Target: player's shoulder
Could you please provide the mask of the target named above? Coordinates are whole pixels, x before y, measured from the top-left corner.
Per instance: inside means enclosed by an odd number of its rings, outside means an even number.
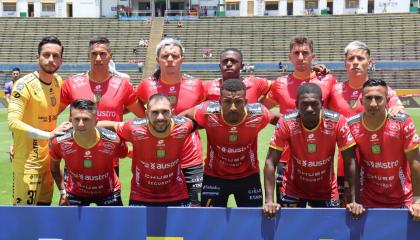
[[[16,82],[14,85],[14,90],[19,91],[20,91],[26,87],[30,89],[33,88],[38,88],[39,84],[39,80],[38,79],[34,73],[29,73],[16,81]]]
[[[296,109],[296,111],[291,112],[284,115],[283,116],[284,121],[291,121],[295,120],[299,117],[299,113]]]
[[[173,116],[172,118],[175,125],[189,123],[187,122],[192,122],[192,120],[186,117],[182,116]]]
[[[398,122],[405,122],[409,117],[410,116],[404,113],[399,113],[394,115],[389,114],[388,113],[387,118]]]
[[[56,136],[55,139],[57,143],[58,144],[62,142],[69,141],[67,140],[72,140],[73,138],[73,129],[70,129],[66,131],[64,135]]]
[[[142,126],[147,125],[148,121],[147,118],[133,118],[135,119],[131,119],[128,123],[133,126]]]
[[[324,109],[323,111],[323,115],[324,119],[329,120],[336,122],[338,122],[340,118],[340,114],[336,112],[332,111],[328,109]]]
[[[205,108],[204,110],[206,114],[220,114],[221,112],[221,106],[219,102],[215,101],[207,101],[204,106]]]
[[[362,119],[362,113],[358,113],[358,114],[351,116],[348,118],[347,119],[349,125],[358,124],[356,123],[361,123]]]
[[[117,134],[113,131],[100,127],[97,127],[98,132],[99,131],[101,139],[113,142],[119,142],[119,138]]]
[[[258,103],[253,103],[247,104],[247,111],[248,115],[260,115],[264,114],[264,106],[260,103],[256,102]]]

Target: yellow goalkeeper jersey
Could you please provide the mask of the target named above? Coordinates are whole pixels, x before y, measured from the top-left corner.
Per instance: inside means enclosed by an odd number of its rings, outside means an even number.
[[[38,77],[37,72],[34,72],[23,77],[15,82],[11,96],[8,111],[8,121],[9,129],[13,132],[14,148],[13,171],[19,173],[28,172],[39,173],[43,173],[50,170],[50,162],[48,150],[48,140],[33,139],[29,133],[30,127],[46,131],[52,131],[56,126],[57,115],[60,103],[60,95],[62,80],[60,76],[56,75],[52,83],[48,84],[43,83]]]

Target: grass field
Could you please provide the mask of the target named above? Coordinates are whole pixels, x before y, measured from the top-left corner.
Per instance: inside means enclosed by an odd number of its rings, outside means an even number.
[[[10,205],[12,201],[11,198],[12,183],[11,164],[9,160],[9,146],[11,142],[11,134],[8,129],[7,124],[7,112],[5,108],[0,108],[0,205]],[[128,201],[131,176],[131,159],[127,158],[120,161],[120,178],[122,185],[122,193],[124,205],[127,205]],[[258,156],[260,160],[261,171],[263,169],[264,161],[268,147],[268,143],[274,130],[274,127],[270,125],[261,132],[259,136],[259,147]],[[416,125],[417,129],[420,129],[420,109],[407,109],[407,111],[412,117]],[[58,191],[54,191],[53,205],[57,205],[59,197],[58,195]],[[60,115],[59,122],[68,119],[68,113],[67,111]],[[206,138],[205,133],[201,130],[201,135],[205,150],[206,148]],[[235,206],[234,200],[230,198],[229,203],[231,207]],[[128,115],[125,117],[129,118],[132,116]]]

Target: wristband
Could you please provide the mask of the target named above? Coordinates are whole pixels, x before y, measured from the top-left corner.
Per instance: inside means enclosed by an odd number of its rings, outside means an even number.
[[[60,189],[60,194],[61,196],[66,195],[66,191],[67,190],[63,189],[61,191]]]

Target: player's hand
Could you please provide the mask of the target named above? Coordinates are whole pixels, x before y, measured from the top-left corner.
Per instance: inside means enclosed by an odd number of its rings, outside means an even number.
[[[276,214],[281,208],[280,204],[271,202],[267,202],[269,203],[265,203],[262,210],[263,210],[263,214],[269,219],[273,219],[276,215]]]
[[[12,143],[9,147],[9,156],[11,163],[14,157],[14,146]]]
[[[408,207],[409,211],[412,216],[414,221],[420,221],[420,202],[416,203],[414,203]]]
[[[70,206],[70,205],[68,201],[67,196],[68,195],[64,194],[60,196],[59,205],[62,206]]]
[[[399,113],[404,114],[406,113],[403,106],[397,105],[398,106],[394,106],[388,109],[388,113],[392,116],[394,116]]]
[[[67,130],[71,128],[72,128],[72,124],[69,122],[64,122],[62,123],[55,129],[51,132],[50,133],[50,138],[52,138],[56,136],[64,135]]]
[[[330,73],[330,70],[323,64],[318,64],[314,66],[313,67],[312,69],[317,73],[315,74],[322,75],[326,75]]]
[[[346,208],[352,216],[353,219],[359,219],[364,212],[365,212],[365,208],[360,204],[355,202],[353,202],[346,205]]]

